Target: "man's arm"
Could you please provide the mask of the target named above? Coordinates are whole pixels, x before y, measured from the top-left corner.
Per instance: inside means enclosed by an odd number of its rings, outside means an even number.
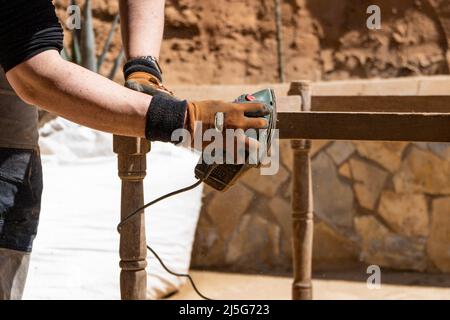
[[[158,59],[159,57],[164,27],[164,12],[165,0],[120,0],[121,26],[123,42],[127,59],[131,59],[143,56],[152,56]]]
[[[62,59],[58,52],[62,47],[62,30],[57,20],[52,2],[48,0],[16,0],[14,1],[0,1],[0,63],[5,70],[7,78],[17,94],[25,101],[85,126],[120,135],[144,137],[152,141],[170,142],[173,131],[187,127],[193,135],[194,129],[189,123],[200,120],[206,128],[214,126],[214,115],[219,112],[226,112],[225,128],[261,128],[267,126],[266,120],[245,117],[245,112],[256,111],[264,112],[264,106],[260,104],[234,104],[217,101],[202,101],[191,103],[161,96],[151,96],[125,88],[101,76]]]
[[[152,97],[139,92],[132,91],[101,76],[79,66],[62,59],[56,50],[48,50],[20,64],[7,72],[7,78],[17,94],[27,103],[38,106],[50,112],[54,113],[74,122],[99,130],[127,136],[145,137],[146,114],[150,104]]]
[[[167,97],[173,96],[173,93],[163,85],[163,80],[162,71],[158,62],[159,58],[164,28],[164,12],[165,0],[120,0],[121,26],[123,43],[127,62],[124,67],[125,86],[134,90],[146,93],[152,96],[161,94]]]

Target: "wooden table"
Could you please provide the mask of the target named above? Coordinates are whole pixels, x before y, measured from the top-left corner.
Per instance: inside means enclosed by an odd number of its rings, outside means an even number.
[[[305,300],[312,299],[312,268],[313,234],[314,223],[313,218],[313,198],[310,154],[312,139],[327,140],[399,141],[436,142],[450,142],[450,96],[322,96],[312,97],[311,84],[307,81],[296,81],[291,84],[288,95],[299,99],[279,101],[278,127],[280,131],[280,139],[290,139],[293,152],[292,197],[293,244],[293,261],[294,279],[292,287],[292,299],[297,300]]]
[[[288,97],[281,97],[278,102],[278,124],[280,139],[289,139],[294,153],[292,193],[293,241],[293,261],[294,279],[292,287],[292,299],[312,299],[312,284],[311,279],[312,271],[313,217],[313,203],[310,153],[312,140],[414,141],[425,142],[450,142],[450,96],[311,96],[311,83],[307,81],[296,81],[291,83]],[[123,226],[120,238],[121,295],[122,299],[145,299],[147,286],[146,263],[145,218],[143,214]],[[119,175],[122,180],[122,196],[121,215],[122,219],[144,204],[143,183],[146,173],[146,155],[150,150],[150,145],[146,140],[123,137],[114,137],[114,150],[118,155]]]

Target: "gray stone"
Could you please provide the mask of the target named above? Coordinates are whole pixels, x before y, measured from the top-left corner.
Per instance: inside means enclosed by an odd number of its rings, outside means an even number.
[[[413,142],[412,144],[419,148],[424,150],[428,150],[428,143],[424,142]]]
[[[279,154],[281,162],[288,170],[292,170],[293,162],[293,152],[291,146],[290,140],[280,140],[279,145]]]
[[[331,158],[325,153],[319,153],[312,163],[313,170],[314,202],[315,210],[314,210],[317,215],[325,220],[330,222],[337,227],[352,227],[354,199],[352,188],[346,183],[340,179],[335,165]]]
[[[319,153],[331,143],[330,141],[326,140],[314,140],[312,143],[310,155],[313,157],[317,155]]]
[[[290,171],[292,170],[293,162],[293,154],[291,146],[291,141],[289,140],[280,140],[279,147],[280,145],[280,159],[283,164]],[[313,157],[318,153],[325,149],[331,142],[327,140],[314,140],[312,143],[311,151],[309,156]]]
[[[351,173],[354,180],[354,188],[356,196],[360,205],[364,208],[371,210],[375,209],[375,205],[383,188],[388,175],[387,172],[367,162],[356,159],[351,159],[350,162]]]
[[[244,256],[244,252],[246,245],[247,238],[246,231],[250,223],[251,217],[250,215],[246,214],[242,219],[239,225],[229,243],[227,252],[226,257],[226,263],[233,263],[237,261],[243,254]]]
[[[286,238],[290,239],[292,235],[292,212],[291,205],[289,202],[277,197],[270,200],[269,204],[272,214],[275,218],[279,225],[280,225],[284,235]]]
[[[339,175],[343,176],[344,177],[349,179],[353,179],[350,166],[348,162],[345,162],[339,169]]]
[[[354,142],[356,148],[361,156],[371,160],[379,164],[391,172],[394,172],[400,167],[402,159],[402,154],[404,150],[408,144],[407,142]]]
[[[342,141],[337,141],[330,145],[326,150],[326,151],[331,157],[335,163],[339,166],[345,161],[354,153],[355,149],[354,145],[350,142]]]
[[[427,267],[427,261],[425,251],[425,242],[421,240],[417,240],[392,233],[373,216],[364,216],[355,218],[355,228],[362,240],[361,247],[361,258],[365,263],[378,265],[382,267],[386,267],[401,270],[425,271]]]
[[[202,212],[199,219],[196,232],[192,255],[192,266],[197,267],[204,268],[218,266],[222,265],[225,258],[225,243],[218,234],[215,226],[211,224],[206,215]]]
[[[437,195],[450,195],[450,162],[442,159],[432,153],[414,147],[403,163],[401,168],[397,174],[395,175],[393,180],[395,189],[398,193],[423,193]]]
[[[444,159],[450,160],[450,143],[428,143],[428,148],[434,153],[440,157]]]
[[[218,193],[218,191],[211,187],[207,185],[205,185],[203,189],[203,198],[206,198],[210,196],[211,195]]]
[[[390,227],[396,232],[403,235],[413,237],[426,237],[429,232],[429,219],[426,200],[425,196],[422,194],[400,194],[389,191],[382,192],[379,208],[379,213]]]
[[[292,255],[292,211],[290,202],[283,200],[282,198],[276,197],[269,202],[269,206],[274,217],[278,224],[281,228],[282,234],[282,250],[286,257],[291,257]]]
[[[256,170],[252,169],[242,178],[241,182],[251,189],[255,190],[265,196],[270,198],[275,196],[279,189],[281,185],[288,179],[289,175],[288,171],[281,165],[280,165],[278,173],[275,175],[269,176],[265,176],[261,175],[260,170]]]
[[[244,215],[238,228],[231,239],[228,248],[226,256],[226,262],[230,264],[240,263],[241,264],[248,264],[249,268],[263,269],[274,264],[274,262],[280,254],[280,228],[276,225],[272,224],[255,213]]]
[[[314,224],[313,264],[315,271],[319,269],[330,270],[339,270],[353,267],[359,264],[359,249],[358,245],[336,231],[325,223],[323,222],[319,222]]]
[[[237,185],[225,193],[217,193],[208,205],[207,211],[222,238],[224,239],[228,238],[237,226],[241,216],[243,215],[248,208],[253,198],[253,193],[245,187],[241,185]]]
[[[432,206],[432,220],[430,234],[427,245],[428,254],[431,260],[440,271],[450,273],[450,197],[435,199]]]

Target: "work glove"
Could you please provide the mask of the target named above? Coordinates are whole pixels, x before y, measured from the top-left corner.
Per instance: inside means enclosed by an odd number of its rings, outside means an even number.
[[[266,119],[262,118],[270,112],[263,103],[229,103],[221,101],[211,100],[203,101],[187,102],[187,110],[185,128],[190,132],[192,139],[190,145],[198,150],[202,150],[212,142],[203,139],[201,144],[196,141],[199,136],[204,138],[207,130],[215,130],[222,133],[223,144],[224,148],[230,147],[226,145],[226,133],[227,129],[242,129],[233,131],[234,137],[234,149],[226,151],[234,151],[234,155],[244,150],[237,150],[238,147],[243,145],[247,149],[253,147],[258,148],[258,142],[243,133],[249,129],[265,129],[269,125]]]
[[[162,71],[154,57],[140,57],[129,61],[124,65],[125,86],[130,89],[148,94],[153,96],[147,116],[146,137],[151,141],[172,142],[172,133],[178,129],[186,129],[190,135],[189,141],[185,141],[185,145],[201,151],[212,142],[203,139],[206,132],[210,129],[220,131],[222,135],[224,149],[226,145],[226,129],[243,129],[239,132],[235,132],[234,147],[227,151],[239,152],[238,147],[244,145],[246,149],[252,147],[257,148],[259,142],[246,136],[243,132],[248,129],[261,129],[269,127],[267,121],[261,118],[269,113],[264,104],[256,103],[229,103],[215,100],[199,101],[183,101],[176,98],[173,93],[162,85]],[[218,124],[218,119],[223,121]]]
[[[162,82],[162,71],[156,59],[152,57],[142,57],[134,59],[127,62],[124,67],[125,85],[127,88],[153,96],[160,95],[170,98],[174,96],[172,92],[165,87]]]
[[[248,129],[261,129],[269,127],[267,121],[261,117],[269,113],[264,104],[256,103],[229,103],[221,101],[210,100],[204,101],[185,101],[177,100],[160,95],[157,95],[152,98],[147,114],[146,133],[147,140],[154,141],[171,142],[177,144],[183,143],[184,146],[191,147],[201,151],[212,142],[219,138],[222,139],[222,145],[231,151],[236,150],[226,143],[227,129],[241,129],[233,131],[235,147],[239,147],[243,146],[246,148],[253,147],[257,148],[258,143],[255,139],[251,139],[243,133]]]

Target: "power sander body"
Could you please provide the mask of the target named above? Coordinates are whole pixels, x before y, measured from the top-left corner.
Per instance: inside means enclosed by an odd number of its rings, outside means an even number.
[[[257,168],[261,167],[263,159],[270,155],[271,147],[277,121],[276,114],[277,116],[276,100],[274,90],[269,88],[255,93],[251,95],[244,94],[237,98],[234,102],[243,103],[252,103],[256,102],[264,104],[267,111],[269,111],[267,115],[261,116],[261,114],[249,112],[245,114],[248,117],[263,117],[268,121],[269,125],[267,129],[260,130],[256,130],[256,136],[245,133],[251,138],[256,138],[260,144],[260,149],[263,153],[259,152],[257,159],[250,160],[250,154],[246,152],[244,164],[205,164],[203,155],[195,169],[195,174],[196,178],[201,179],[208,185],[219,191],[226,191],[235,184],[238,179],[251,168]]]

